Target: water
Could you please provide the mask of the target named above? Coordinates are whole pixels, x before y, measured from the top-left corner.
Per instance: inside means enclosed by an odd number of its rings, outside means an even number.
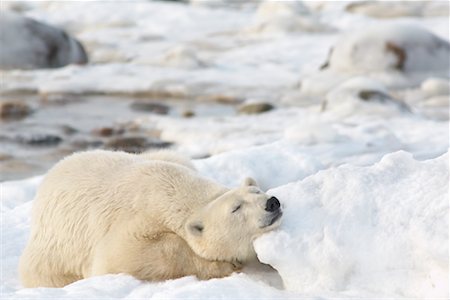
[[[56,162],[65,156],[77,151],[96,148],[125,150],[132,152],[140,152],[148,149],[170,146],[170,141],[161,141],[158,129],[141,128],[136,120],[144,117],[153,118],[176,118],[216,116],[230,115],[235,113],[235,108],[229,104],[195,102],[188,100],[151,99],[104,96],[80,96],[68,95],[45,98],[34,95],[24,95],[3,96],[0,102],[19,100],[32,107],[32,113],[22,119],[8,120],[0,120],[0,181],[21,179],[44,173]],[[142,110],[143,103],[146,108],[154,104],[156,111]]]

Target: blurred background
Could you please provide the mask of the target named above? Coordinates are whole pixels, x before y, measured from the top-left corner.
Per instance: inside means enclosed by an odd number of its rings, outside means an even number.
[[[59,159],[76,151],[101,148],[137,153],[153,149],[170,148],[180,150],[195,159],[277,143],[277,147],[311,155],[324,167],[350,162],[363,165],[375,162],[386,153],[404,149],[420,159],[436,157],[448,150],[449,90],[449,1],[264,1],[188,0],[182,1],[2,1],[0,19],[0,58],[1,80],[0,109],[0,181],[21,179],[43,173]],[[267,160],[287,158],[283,156],[264,157],[264,148],[250,154]]]

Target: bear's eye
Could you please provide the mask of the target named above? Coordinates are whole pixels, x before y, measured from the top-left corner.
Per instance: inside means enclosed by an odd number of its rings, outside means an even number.
[[[241,205],[239,205],[233,209],[232,212],[233,213],[234,213],[240,209],[241,207]]]

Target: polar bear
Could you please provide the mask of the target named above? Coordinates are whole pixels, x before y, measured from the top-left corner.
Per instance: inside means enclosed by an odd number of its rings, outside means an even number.
[[[156,281],[194,275],[201,279],[224,277],[241,268],[243,264],[256,258],[252,243],[255,238],[279,226],[282,213],[278,199],[263,193],[252,179],[246,179],[241,187],[230,189],[201,176],[189,160],[173,152],[166,151],[153,153],[141,154],[97,150],[73,154],[55,165],[47,174],[38,190],[32,210],[32,221],[30,238],[20,260],[19,272],[24,287],[61,287],[83,278],[110,273],[127,273],[143,280]]]

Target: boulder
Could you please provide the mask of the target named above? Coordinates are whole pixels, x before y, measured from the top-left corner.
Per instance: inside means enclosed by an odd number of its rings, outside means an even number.
[[[88,57],[81,43],[69,35],[63,30],[32,19],[10,11],[3,11],[0,15],[0,44],[2,48],[0,52],[0,69],[28,69],[51,68],[56,68],[71,64],[84,64],[88,62]]]

